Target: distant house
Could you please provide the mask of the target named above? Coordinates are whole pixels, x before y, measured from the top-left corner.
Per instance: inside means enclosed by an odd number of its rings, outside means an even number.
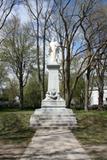
[[[90,99],[90,103],[91,107],[93,105],[98,105],[98,99],[99,97],[98,92],[98,88],[96,87],[94,87],[92,91],[90,92],[92,92],[91,95]],[[104,94],[103,101],[104,105],[107,105],[107,87],[104,87]]]

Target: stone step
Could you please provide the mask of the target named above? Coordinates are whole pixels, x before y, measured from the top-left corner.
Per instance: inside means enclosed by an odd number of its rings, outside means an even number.
[[[55,120],[51,121],[53,120],[50,120],[46,121],[42,121],[37,123],[44,125],[45,124],[65,124],[69,123],[67,124],[71,123],[72,125],[71,121],[67,120],[69,121],[65,120],[66,121],[60,121],[56,120],[55,122]]]
[[[36,123],[38,124],[32,124],[31,128],[32,127],[38,129],[49,129],[56,128],[54,129],[59,128],[57,129],[61,128],[65,129],[70,128],[70,129],[76,127],[76,123],[75,126],[73,123],[72,125],[69,123],[59,123],[55,124],[57,123],[52,123],[42,124]]]
[[[58,120],[55,119],[51,120],[53,119],[49,120],[40,120],[42,119],[36,120],[35,118],[34,123],[31,123],[30,127],[37,128],[59,128],[60,127],[65,128],[69,128],[70,127],[71,128],[76,127],[77,121],[76,123],[75,119],[69,120],[65,120],[61,121],[60,119]]]
[[[47,122],[45,123],[50,122],[70,122],[74,121],[73,117],[72,119],[41,119],[41,118],[38,120],[42,122],[40,123],[44,123]],[[36,118],[35,120],[37,120]]]
[[[34,118],[42,120],[57,119],[62,119],[60,120],[67,119],[72,119],[76,117],[72,116],[60,116],[62,117],[58,116],[47,116],[49,117],[43,116],[32,116],[32,118]]]
[[[65,121],[71,122],[75,120],[75,117],[61,117],[63,118],[55,117],[39,117],[33,116],[32,119],[34,121],[40,121],[42,123],[51,121],[49,122],[67,122]]]
[[[73,110],[71,110],[64,108],[42,108],[37,110],[36,110],[32,116],[31,115],[30,122],[30,127],[37,128],[47,127],[48,128],[55,127],[55,128],[59,127],[63,127],[63,128],[68,126],[69,127],[74,128],[72,127],[76,126],[77,123],[75,115],[72,111]]]

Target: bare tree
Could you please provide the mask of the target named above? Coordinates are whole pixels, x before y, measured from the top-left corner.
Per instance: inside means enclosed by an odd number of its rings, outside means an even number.
[[[97,77],[97,80],[96,78],[97,83],[99,96],[97,97],[99,97],[98,102],[98,109],[101,110],[103,109],[103,105],[104,105],[103,101],[104,97],[104,83],[105,77],[104,79],[105,75],[105,74],[107,70],[107,55],[105,52],[102,56],[101,54],[97,56],[96,63],[96,71],[97,75],[96,73]]]
[[[40,14],[42,14],[42,21],[41,26],[43,41],[43,67],[42,72],[43,72],[42,76],[43,78],[42,83],[43,87],[42,85],[43,91],[43,98],[45,98],[45,91],[46,93],[45,84],[45,72],[46,58],[46,41],[50,41],[47,39],[47,33],[51,25],[51,23],[50,19],[52,14],[53,8],[53,6],[51,6],[51,0],[49,0],[46,4],[45,11],[44,11]]]
[[[103,18],[102,17],[101,22],[99,18],[99,23],[96,25],[101,26],[101,29],[99,33],[97,34],[96,39],[96,40],[100,47],[101,46],[102,46],[101,50],[98,53],[95,58],[96,66],[96,74],[97,78],[96,78],[98,89],[99,96],[99,100],[98,109],[102,110],[103,108],[104,91],[104,84],[105,76],[106,76],[105,74],[107,70],[107,52],[106,54],[107,48],[107,33],[106,35],[107,28],[107,24],[105,20],[106,18],[107,17],[103,15]],[[105,44],[103,47],[102,44]],[[103,19],[103,23],[102,22]]]
[[[16,3],[16,0],[1,0],[0,3],[0,31],[2,29],[5,23],[7,18],[11,12],[13,8]]]
[[[66,91],[66,101],[68,104],[68,100],[70,95],[70,68],[72,56],[72,47],[71,47],[73,43],[74,39],[75,36],[79,27],[80,20],[79,22],[78,18],[75,22],[74,18],[75,10],[77,2],[76,0],[75,3],[73,7],[71,7],[72,6],[72,4],[71,0],[67,0],[69,1],[66,1],[66,3],[62,3],[62,1],[60,1],[60,3],[56,1],[54,1],[57,7],[61,20],[62,21],[60,21],[63,28],[63,33],[64,33],[63,35],[60,31],[59,33],[59,29],[57,29],[57,33],[59,34],[60,38],[60,42],[62,50],[63,66],[62,65],[63,71],[63,78],[65,82],[64,87]],[[66,59],[64,55],[65,54],[66,51]],[[65,51],[64,53],[64,49],[65,47]],[[61,45],[63,44],[64,46]],[[70,6],[71,8],[70,10]]]
[[[99,101],[98,108],[100,110],[104,109],[103,108],[104,102],[103,104],[104,95],[104,91],[105,79],[107,68],[107,45],[103,46],[101,51],[100,51],[96,57],[96,67],[97,81],[98,87],[99,99],[98,103]],[[105,43],[106,45],[107,41],[107,33],[106,35],[107,29],[107,21],[106,23],[107,16],[103,9],[102,10],[102,6],[98,11],[99,19],[97,23],[97,26],[101,28],[96,37],[97,41],[97,42],[99,45],[100,46]]]
[[[103,57],[102,56],[101,51],[102,49],[104,52],[105,45],[103,45],[105,40],[103,39],[103,44],[102,42],[98,40],[100,36],[100,38],[101,40],[103,36],[101,34],[105,32],[104,30],[105,26],[104,17],[105,17],[104,15],[102,16],[101,12],[99,12],[101,8],[101,6],[100,6],[95,2],[97,1],[92,1],[89,3],[92,3],[93,8],[92,8],[90,13],[84,20],[80,25],[82,29],[84,36],[85,42],[86,40],[87,50],[87,54],[90,55],[88,60],[87,62],[87,66],[90,62],[90,56],[94,53],[95,53],[98,48],[100,48],[99,52],[100,50],[99,56]],[[84,105],[85,110],[88,110],[89,100],[90,96],[89,91],[90,84],[91,72],[93,69],[93,63],[95,68],[96,65],[95,62],[97,63],[97,61],[95,61],[87,68],[86,72],[85,89],[85,107]],[[98,53],[97,51],[96,56]]]
[[[25,0],[26,4],[26,5],[28,8],[29,13],[33,23],[32,23],[34,31],[36,37],[36,41],[37,55],[37,60],[38,74],[38,81],[40,82],[40,86],[42,81],[41,75],[40,62],[40,24],[41,14],[43,7],[43,0],[37,1],[39,0],[31,1]]]
[[[86,68],[89,69],[90,63],[91,65],[93,55],[90,55],[84,56],[84,58],[77,73],[77,77],[75,79],[74,84],[72,84],[72,88],[70,91],[70,85],[71,67],[72,61],[76,55],[77,57],[81,52],[85,53],[84,51],[91,48],[87,42],[89,41],[87,41],[76,50],[78,51],[74,53],[74,50],[73,50],[75,46],[74,47],[75,41],[77,36],[79,36],[78,32],[82,32],[83,33],[80,28],[85,29],[83,28],[82,27],[85,20],[86,22],[86,20],[88,16],[91,12],[93,7],[93,2],[89,0],[88,2],[80,2],[80,4],[75,0],[75,2],[73,3],[69,0],[64,3],[63,4],[61,0],[59,4],[59,1],[55,1],[56,7],[57,5],[58,10],[61,20],[61,25],[63,25],[59,28],[63,28],[63,32],[59,31],[62,29],[55,28],[58,35],[59,35],[63,56],[62,55],[63,61],[63,75],[65,82],[64,87],[65,85],[67,107],[70,107],[70,104],[73,94],[75,88],[79,78],[86,70]],[[88,65],[87,63],[88,68],[83,65],[89,60]],[[84,36],[86,39],[85,35],[84,33]],[[78,42],[79,44],[79,40],[78,38]],[[82,68],[85,67],[84,69]],[[88,45],[88,49],[87,47]],[[66,57],[65,55],[66,53]]]
[[[38,4],[38,0],[35,1],[35,2],[32,0],[30,3],[28,0],[24,0],[26,1],[26,5],[27,5],[30,16],[33,23],[32,22],[33,27],[37,42],[37,56],[38,64],[37,62],[38,66],[38,78],[40,85],[42,93],[42,98],[46,97],[45,96],[46,89],[45,88],[45,67],[46,63],[45,65],[46,59],[46,42],[50,41],[49,40],[49,38],[47,38],[48,31],[49,27],[50,29],[51,23],[50,19],[52,14],[53,8],[52,1],[50,0],[46,1],[40,0]],[[40,56],[41,55],[40,50],[42,45],[43,45],[42,56],[42,61],[41,63]],[[36,25],[35,23],[36,21]]]
[[[4,26],[6,22],[6,21],[11,13],[14,7],[17,3],[16,4],[16,0],[0,0],[0,29],[1,31]],[[1,35],[0,40],[0,45],[6,37],[7,35],[5,37]],[[7,34],[9,34],[8,32]]]
[[[45,94],[45,84],[44,86],[45,78],[45,57],[46,55],[45,50],[47,31],[49,27],[52,23],[51,31],[53,31],[56,35],[60,43],[62,54],[62,71],[64,94],[66,97],[67,107],[70,107],[70,105],[73,95],[76,86],[80,77],[85,73],[86,73],[86,84],[85,105],[85,106],[86,111],[89,103],[89,94],[90,76],[94,59],[96,55],[97,54],[104,48],[106,47],[106,40],[104,43],[98,44],[96,38],[101,29],[101,25],[100,27],[96,25],[96,18],[94,15],[96,11],[97,5],[96,0],[93,1],[89,0],[79,1],[75,0],[73,3],[71,0],[64,1],[60,0],[59,1],[55,0],[54,1],[52,10],[50,12],[50,1],[48,1],[47,10],[46,8],[44,12],[43,1],[44,0],[36,1],[31,1],[25,0],[27,6],[31,17],[32,17],[33,25],[37,42],[37,57],[38,75],[38,79],[40,83],[40,87],[42,84],[43,92],[43,97]],[[76,74],[75,80],[71,88],[70,84],[71,76],[72,76],[71,71],[71,67],[73,59],[77,56],[78,58],[78,56],[82,57],[82,60]],[[41,73],[40,52],[40,47],[41,41],[43,44],[43,66],[42,75]],[[78,41],[78,45],[80,42],[80,34],[82,34],[83,42],[79,47],[75,46],[76,41]],[[53,34],[50,33],[52,38]],[[51,24],[50,25],[50,20],[51,20]],[[98,17],[97,15],[97,19],[98,21]]]
[[[86,93],[85,98],[86,96],[85,103],[85,110],[89,109],[87,108],[89,101],[89,89],[90,79],[90,75],[92,68],[93,62],[96,55],[101,52],[102,48],[105,48],[106,46],[106,41],[103,41],[103,43],[98,44],[96,40],[96,36],[101,30],[101,26],[96,26],[95,20],[93,15],[94,15],[96,7],[98,7],[96,3],[96,1],[90,1],[90,0],[86,2],[88,3],[82,3],[84,4],[80,5],[81,7],[81,14],[79,15],[80,19],[80,26],[83,32],[84,37],[85,45],[87,52],[85,53],[87,53],[84,58],[78,71],[77,78],[76,76],[75,83],[73,85],[73,89],[72,87],[71,92],[69,98],[68,106],[70,106],[70,102],[72,98],[73,93],[80,76],[84,73],[86,72],[87,73],[86,76]],[[98,17],[97,18],[98,20]]]

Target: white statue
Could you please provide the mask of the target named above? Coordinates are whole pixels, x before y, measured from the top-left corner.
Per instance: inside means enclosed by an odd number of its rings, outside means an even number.
[[[51,51],[51,55],[50,58],[51,62],[56,62],[56,50],[58,46],[58,42],[56,41],[51,41],[50,44]]]

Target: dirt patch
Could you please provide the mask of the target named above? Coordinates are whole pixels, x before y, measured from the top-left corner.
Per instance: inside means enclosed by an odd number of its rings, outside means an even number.
[[[19,160],[21,156],[25,150],[27,146],[25,145],[27,144],[20,144],[22,145],[18,144],[17,145],[15,144],[6,144],[0,143],[0,160]]]
[[[0,160],[19,160],[21,157],[27,146],[28,145],[24,143],[20,145],[21,144],[4,144],[0,142]],[[107,160],[107,145],[83,145],[84,148],[90,156],[92,160]]]
[[[87,152],[91,157],[92,160],[107,160],[107,145],[83,145],[83,146]]]

